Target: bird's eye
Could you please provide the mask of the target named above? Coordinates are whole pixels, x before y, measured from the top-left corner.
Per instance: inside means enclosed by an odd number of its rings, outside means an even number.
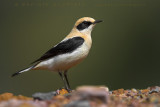
[[[92,24],[92,23],[88,21],[81,22],[84,23],[82,24],[88,25],[88,26]]]
[[[78,25],[77,28],[78,30],[82,30],[87,28],[93,23],[89,21],[84,21]]]

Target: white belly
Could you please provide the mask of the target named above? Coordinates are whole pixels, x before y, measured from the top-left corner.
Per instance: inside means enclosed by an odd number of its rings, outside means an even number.
[[[88,54],[90,49],[90,47],[89,47],[84,43],[83,45],[71,53],[64,54],[56,56],[45,61],[40,62],[34,69],[43,69],[53,71],[62,71],[67,70],[72,67],[76,65],[82,61]]]

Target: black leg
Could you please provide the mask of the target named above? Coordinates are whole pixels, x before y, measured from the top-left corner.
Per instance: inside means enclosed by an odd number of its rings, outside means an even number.
[[[68,70],[64,71],[64,76],[66,80],[68,89],[70,90],[70,86],[67,75],[67,71]]]
[[[68,87],[68,86],[65,80],[65,78],[62,73],[62,72],[59,71],[59,74],[64,83],[66,90]]]

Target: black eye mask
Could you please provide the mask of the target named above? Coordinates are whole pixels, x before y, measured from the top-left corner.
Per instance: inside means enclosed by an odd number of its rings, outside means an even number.
[[[77,26],[78,31],[79,29],[80,31],[85,29],[89,27],[89,26],[93,23],[88,21],[84,21]]]

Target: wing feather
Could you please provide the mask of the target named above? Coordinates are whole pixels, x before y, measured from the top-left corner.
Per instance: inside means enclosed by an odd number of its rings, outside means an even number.
[[[61,42],[60,43],[49,50],[43,55],[38,59],[33,62],[33,63],[38,62],[40,62],[56,56],[59,55],[67,53],[71,53],[72,52],[78,48],[84,43],[84,39],[81,37],[75,37],[68,39]]]

